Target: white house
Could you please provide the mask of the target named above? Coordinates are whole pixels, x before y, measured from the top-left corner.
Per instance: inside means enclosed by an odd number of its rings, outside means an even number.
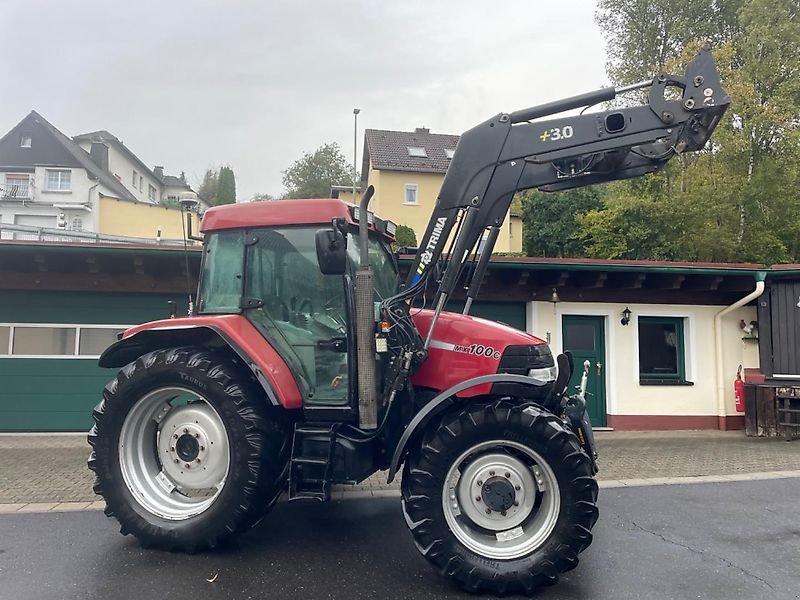
[[[100,207],[101,199],[107,199],[153,206],[168,198],[178,198],[182,191],[191,191],[187,183],[177,177],[164,175],[162,166],[152,170],[115,136],[104,130],[83,134],[69,138],[36,112],[32,112],[0,139],[0,224],[23,225],[45,228],[114,234],[103,222]],[[158,214],[153,214],[154,223],[163,220]]]

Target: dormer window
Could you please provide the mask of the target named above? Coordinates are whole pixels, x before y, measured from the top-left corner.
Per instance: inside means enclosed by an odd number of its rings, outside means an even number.
[[[424,147],[407,147],[409,157],[414,157],[427,158],[427,154]]]
[[[33,137],[24,135],[20,137],[20,147],[23,148],[31,148],[32,146],[32,138]]]
[[[453,149],[445,149],[445,152],[447,159],[451,160],[453,158],[455,150]]]

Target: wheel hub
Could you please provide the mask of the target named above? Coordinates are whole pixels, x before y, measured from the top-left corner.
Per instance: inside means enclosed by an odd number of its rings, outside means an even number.
[[[558,483],[552,469],[539,453],[528,446],[506,439],[484,441],[465,451],[453,462],[445,478],[442,499],[442,508],[449,529],[465,547],[485,558],[508,560],[525,556],[545,542],[555,526],[560,512],[560,495]]]
[[[461,511],[478,526],[493,531],[502,531],[516,527],[526,519],[533,510],[538,489],[530,468],[518,458],[510,454],[497,452],[481,455],[469,461],[460,476],[455,493]]]
[[[197,402],[173,408],[167,413],[159,427],[158,445],[164,473],[181,492],[189,496],[206,496],[215,492],[224,480],[229,459],[225,433],[219,420],[212,408],[204,402]]]
[[[495,476],[489,479],[484,485],[481,494],[482,500],[491,511],[501,512],[505,512],[514,505],[516,496],[514,487],[507,478]]]
[[[187,433],[180,436],[175,443],[175,451],[181,461],[191,462],[198,458],[200,451],[200,445],[196,438]]]
[[[126,417],[119,435],[119,460],[123,479],[133,498],[150,513],[169,520],[184,520],[201,513],[211,506],[224,487],[231,459],[227,432],[222,419],[213,407],[197,392],[178,387],[168,387],[155,390],[144,396],[133,405]]]

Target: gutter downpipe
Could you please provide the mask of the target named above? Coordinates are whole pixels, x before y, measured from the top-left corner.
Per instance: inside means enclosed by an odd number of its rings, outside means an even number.
[[[714,318],[715,353],[716,359],[717,408],[718,416],[718,429],[723,431],[727,430],[727,413],[725,399],[725,383],[724,379],[722,331],[721,327],[722,323],[722,317],[758,298],[763,294],[765,287],[765,281],[767,273],[763,271],[759,271],[755,276],[755,290],[734,303],[718,312]]]

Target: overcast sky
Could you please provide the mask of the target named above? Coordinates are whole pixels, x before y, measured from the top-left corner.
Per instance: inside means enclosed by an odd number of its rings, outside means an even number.
[[[104,128],[121,138],[148,166],[164,165],[169,174],[185,170],[192,184],[198,182],[206,168],[228,163],[236,173],[239,200],[249,199],[255,192],[282,193],[281,172],[302,154],[336,140],[349,158],[353,151],[353,107],[359,107],[359,161],[364,128],[407,130],[423,125],[435,132],[456,134],[501,111],[509,111],[606,85],[604,40],[593,18],[595,0],[486,1],[379,0],[217,0],[1,0],[0,21],[5,24],[0,40],[0,136],[34,108],[68,136]]]

